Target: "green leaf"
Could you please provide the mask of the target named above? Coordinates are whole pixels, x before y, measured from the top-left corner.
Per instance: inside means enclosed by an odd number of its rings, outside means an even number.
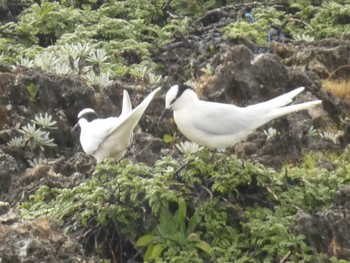
[[[168,134],[166,134],[163,136],[163,140],[165,143],[169,143],[173,142],[174,139],[172,135]]]
[[[155,244],[150,244],[147,249],[144,255],[144,261],[146,261],[150,260],[153,252],[153,250],[155,246]]]
[[[212,249],[211,247],[207,242],[203,241],[198,241],[200,242],[196,242],[195,245],[195,246],[208,254],[212,254]]]
[[[163,245],[159,244],[158,244],[154,246],[152,251],[151,258],[152,259],[158,258],[165,248]]]
[[[167,206],[168,205],[164,205],[161,210],[160,215],[160,222],[157,226],[157,230],[158,230],[160,235],[163,237],[167,236],[168,234],[172,234],[177,232],[176,226],[175,225],[174,218],[169,209]]]
[[[187,236],[186,240],[190,242],[199,241],[200,241],[200,237],[199,233],[191,233],[191,234]]]
[[[201,219],[201,217],[198,212],[195,212],[191,217],[189,220],[187,229],[186,230],[186,235],[189,235],[194,232],[196,226],[197,226]]]
[[[136,245],[140,247],[149,245],[156,237],[156,236],[149,234],[141,236],[138,240],[137,239]]]
[[[38,87],[33,83],[31,83],[31,84],[27,86],[27,90],[29,94],[29,97],[31,101],[35,101],[36,99],[37,94],[38,90]]]
[[[176,220],[176,224],[177,224],[179,228],[178,230],[182,232],[183,234],[185,231],[185,225],[186,213],[187,207],[185,201],[181,196],[178,200],[178,208],[175,214],[174,219]]]
[[[160,244],[150,244],[147,249],[144,256],[144,260],[146,261],[158,258],[165,248],[166,247]]]

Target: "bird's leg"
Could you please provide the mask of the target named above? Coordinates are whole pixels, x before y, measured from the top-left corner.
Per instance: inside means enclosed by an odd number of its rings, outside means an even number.
[[[217,149],[216,149],[212,151],[212,154],[210,158],[210,162],[213,162],[214,158],[214,157],[216,154],[217,153]]]
[[[180,166],[174,173],[174,177],[177,179],[179,179],[179,173],[188,165],[190,160],[187,160],[181,165]]]

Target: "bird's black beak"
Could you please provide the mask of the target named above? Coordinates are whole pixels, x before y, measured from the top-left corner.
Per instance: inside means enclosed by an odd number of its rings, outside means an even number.
[[[169,109],[165,108],[164,109],[160,117],[159,118],[157,125],[157,129],[159,130],[159,127],[160,123],[163,119],[165,115],[168,110]]]
[[[73,128],[71,128],[71,133],[75,132],[79,126],[79,122],[75,124]]]

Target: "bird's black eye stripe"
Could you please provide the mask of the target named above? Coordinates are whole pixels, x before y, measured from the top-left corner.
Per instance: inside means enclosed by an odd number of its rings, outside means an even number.
[[[182,95],[185,90],[189,89],[193,90],[193,88],[185,84],[179,84],[178,87],[178,92],[176,96],[171,102],[170,104],[172,104]]]
[[[93,112],[88,112],[83,114],[78,118],[80,119],[84,118],[85,119],[89,122],[90,122],[98,118],[98,117],[97,113]]]
[[[178,96],[174,98],[170,103],[171,106],[176,100],[177,100]]]

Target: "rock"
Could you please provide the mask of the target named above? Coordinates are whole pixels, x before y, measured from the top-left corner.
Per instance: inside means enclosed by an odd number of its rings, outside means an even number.
[[[238,105],[244,106],[264,101],[280,95],[301,85],[295,81],[291,81],[288,75],[289,71],[277,56],[272,54],[264,54],[254,55],[246,46],[234,46],[221,55],[221,60],[215,71],[213,78],[209,83],[205,77],[198,85],[197,91],[205,100],[220,101],[224,101]]]
[[[2,196],[7,193],[11,186],[13,179],[17,174],[18,176],[19,169],[15,158],[14,158],[8,154],[4,153],[0,148],[0,168],[1,166],[0,173],[0,197],[4,197]]]
[[[46,262],[60,262],[65,263],[86,262],[87,259],[84,255],[81,245],[71,239],[63,233],[63,229],[59,228],[58,222],[43,216],[31,221],[18,222],[8,225],[0,224],[0,261],[8,263],[23,263]]]
[[[297,218],[297,222],[295,228],[296,234],[303,234],[310,245],[317,249],[318,252],[326,253],[331,256],[335,256],[339,259],[350,259],[350,223],[349,219],[350,215],[350,186],[341,187],[336,194],[335,199],[331,208],[323,212],[319,212],[314,215],[310,215],[305,213],[298,213]]]
[[[77,172],[84,174],[86,178],[90,177],[95,169],[96,164],[96,160],[91,156],[83,152],[79,152],[75,154],[67,161],[69,162],[65,161],[67,166],[65,170],[62,169],[63,166],[60,166],[59,172],[63,174],[70,175]]]
[[[158,138],[155,138],[149,134],[140,132],[141,133],[138,133],[134,134],[134,139],[131,147],[126,156],[138,162],[142,162],[151,165],[157,160],[160,159],[160,151],[164,145],[164,141]]]
[[[18,219],[18,211],[15,209],[11,208],[9,203],[0,201],[0,224],[7,224],[12,223]]]
[[[324,66],[324,70],[329,73],[344,65],[349,64],[348,58],[349,50],[349,40],[345,39],[324,39],[324,40],[307,43],[298,44],[290,45],[285,45],[285,48],[291,51],[284,51],[284,55],[283,60],[286,64],[295,66],[299,65],[300,66],[310,65],[311,61],[316,61]],[[272,51],[280,54],[279,46],[272,46]],[[291,55],[288,57],[285,55],[287,54]]]
[[[62,157],[48,161],[48,162],[39,164],[33,168],[27,168],[16,181],[12,183],[9,193],[5,196],[4,200],[8,201],[12,205],[16,204],[19,200],[23,202],[29,200],[30,195],[34,194],[36,190],[45,185],[51,188],[56,188],[60,189],[65,188],[71,188],[81,183],[91,176],[96,166],[96,160],[92,157],[84,153],[78,152],[69,159]],[[76,176],[78,172],[80,176]]]
[[[311,61],[310,62],[307,67],[310,70],[316,73],[319,77],[323,79],[328,77],[330,74],[326,66],[317,60],[316,59]]]

